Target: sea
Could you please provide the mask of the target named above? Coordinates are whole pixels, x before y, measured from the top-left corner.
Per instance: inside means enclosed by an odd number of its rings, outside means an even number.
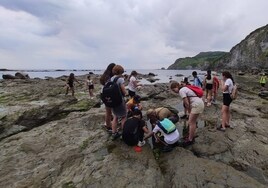
[[[168,83],[172,80],[180,82],[185,78],[183,77],[187,77],[190,82],[192,78],[192,71],[196,71],[201,78],[203,78],[203,77],[206,72],[205,71],[197,70],[173,70],[153,69],[135,69],[138,73],[146,75],[147,74],[152,73],[156,75],[154,78],[158,80],[152,83]],[[2,79],[2,75],[7,74],[13,75],[14,76],[16,72],[21,72],[26,73],[28,74],[30,78],[37,78],[44,79],[48,77],[56,78],[65,75],[67,76],[71,74],[69,73],[73,73],[77,76],[85,75],[89,74],[89,72],[100,75],[105,71],[103,70],[52,70],[14,70],[10,71],[0,71],[0,79]],[[145,79],[140,80],[142,84],[153,84],[150,82]],[[128,75],[134,70],[130,69],[132,70],[125,70],[124,74],[128,74]]]

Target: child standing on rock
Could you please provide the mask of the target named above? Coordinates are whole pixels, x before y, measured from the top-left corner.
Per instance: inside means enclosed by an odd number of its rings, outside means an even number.
[[[87,86],[89,93],[90,99],[93,99],[94,93],[93,95],[94,85],[93,80],[92,80],[90,75],[87,76],[86,85]]]

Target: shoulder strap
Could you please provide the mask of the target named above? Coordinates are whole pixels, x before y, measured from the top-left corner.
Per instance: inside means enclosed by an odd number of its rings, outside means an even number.
[[[113,81],[114,82],[116,83],[117,81],[120,77],[118,76],[119,77],[115,77]]]

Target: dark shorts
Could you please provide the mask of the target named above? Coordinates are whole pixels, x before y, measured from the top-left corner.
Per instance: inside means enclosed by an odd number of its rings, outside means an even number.
[[[261,83],[261,86],[264,87],[265,87],[265,83]]]
[[[231,106],[230,105],[232,101],[231,97],[229,93],[223,93],[223,105],[227,106]]]
[[[208,90],[212,90],[213,86],[213,84],[206,84],[206,89]]]
[[[90,85],[88,86],[90,91],[91,88],[92,89],[94,89],[94,85]]]
[[[130,97],[131,97],[135,96],[135,92],[130,90],[129,89],[129,93],[128,91]]]

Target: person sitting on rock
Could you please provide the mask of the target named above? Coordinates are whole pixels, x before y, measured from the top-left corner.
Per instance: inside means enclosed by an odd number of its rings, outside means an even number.
[[[148,135],[146,135],[144,139],[147,139],[153,136],[153,143],[154,147],[161,147],[163,152],[167,152],[172,150],[174,147],[178,145],[178,142],[180,138],[180,135],[177,129],[175,124],[171,121],[169,119],[165,118],[163,120],[159,121],[155,113],[147,113],[147,118],[149,119],[153,129]]]
[[[164,118],[168,118],[170,120],[174,123],[177,123],[179,119],[178,113],[172,112],[169,108],[165,107],[158,107],[160,108],[150,109],[147,111],[147,117],[153,117],[155,116],[158,120],[162,121]],[[151,121],[151,118],[148,119]]]
[[[132,111],[132,117],[129,117],[126,121],[124,125],[122,134],[122,138],[125,143],[130,146],[134,146],[136,145],[140,147],[141,147],[145,144],[144,137],[144,133],[149,133],[149,131],[146,126],[146,124],[144,120],[142,120],[142,112],[138,109]]]
[[[137,109],[142,110],[142,104],[140,102],[140,98],[142,98],[138,95],[134,95],[126,104],[127,105],[128,117],[131,117],[132,115],[133,109]]]

